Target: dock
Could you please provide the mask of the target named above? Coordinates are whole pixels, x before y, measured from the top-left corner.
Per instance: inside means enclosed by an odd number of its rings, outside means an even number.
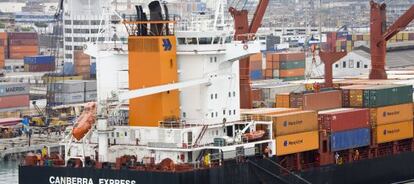
[[[28,153],[31,152],[35,153],[41,150],[44,146],[48,147],[48,153],[53,152],[62,152],[63,146],[59,144],[61,136],[53,135],[48,136],[44,135],[35,135],[37,136],[32,136],[30,141],[31,143],[29,147],[29,141],[27,137],[23,136],[14,138],[4,139],[0,139],[0,161],[7,160],[18,160]]]

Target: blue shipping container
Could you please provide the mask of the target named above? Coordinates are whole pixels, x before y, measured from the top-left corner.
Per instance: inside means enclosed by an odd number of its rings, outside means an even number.
[[[96,75],[96,61],[95,63],[91,63],[90,72],[91,75]]]
[[[356,129],[347,131],[335,132],[331,134],[331,151],[334,151],[332,152],[343,150],[360,147],[367,146],[370,144],[370,129],[368,128],[363,128],[359,129]]]
[[[250,72],[250,76],[251,80],[259,80],[263,78],[262,71],[263,70],[255,70]]]
[[[74,73],[74,68],[73,63],[69,62],[65,62],[63,68],[63,74],[66,75],[73,75]]]
[[[34,65],[39,64],[53,64],[55,61],[55,57],[53,56],[27,56],[29,57],[24,57],[24,64]]]

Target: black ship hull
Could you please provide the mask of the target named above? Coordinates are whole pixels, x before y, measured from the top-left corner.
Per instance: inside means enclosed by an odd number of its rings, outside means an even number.
[[[201,184],[248,184],[271,183],[307,183],[297,177],[282,171],[270,161],[265,159],[249,159],[248,161],[241,163],[230,162],[221,167],[182,172],[133,171],[131,170],[121,170],[81,168],[46,167],[20,166],[19,171],[19,184],[91,184],[155,184],[184,184],[188,183]],[[397,155],[360,161],[348,164],[338,165],[332,165],[314,168],[301,172],[297,172],[296,174],[311,183],[326,184],[379,183],[390,183],[414,178],[414,153],[409,152]]]

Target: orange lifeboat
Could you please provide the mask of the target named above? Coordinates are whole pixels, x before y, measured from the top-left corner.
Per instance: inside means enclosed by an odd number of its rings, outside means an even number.
[[[77,121],[74,125],[72,132],[73,137],[77,140],[79,141],[80,140],[89,132],[95,122],[96,118],[96,103],[94,102],[90,102],[85,105],[84,110],[77,120]]]
[[[259,139],[263,137],[265,133],[265,131],[263,130],[257,130],[259,131],[255,131],[248,133],[243,134],[243,136],[247,141],[251,141]]]

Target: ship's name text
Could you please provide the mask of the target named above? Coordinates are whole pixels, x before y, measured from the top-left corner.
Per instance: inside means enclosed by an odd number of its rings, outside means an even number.
[[[94,184],[94,180],[91,178],[72,177],[64,177],[54,176],[50,176],[49,179],[49,183],[52,184]],[[134,180],[115,179],[104,179],[100,178],[99,180],[98,178],[98,184],[136,184],[136,181]]]

